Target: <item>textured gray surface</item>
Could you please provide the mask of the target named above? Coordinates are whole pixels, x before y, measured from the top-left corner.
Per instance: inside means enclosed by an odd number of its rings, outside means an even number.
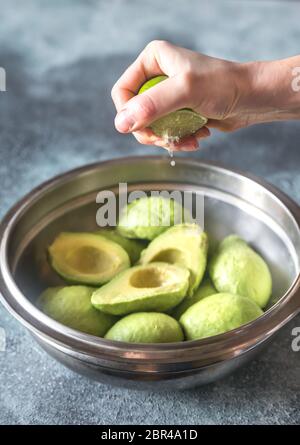
[[[2,216],[10,205],[37,184],[60,172],[94,161],[133,154],[161,153],[158,148],[139,146],[132,137],[117,134],[113,127],[114,113],[110,98],[110,89],[115,79],[150,39],[163,38],[199,51],[226,58],[241,60],[278,58],[299,53],[300,28],[299,23],[300,4],[294,2],[252,1],[183,1],[178,0],[108,1],[65,1],[1,0],[0,63],[7,71],[7,93],[0,93],[0,211]],[[36,345],[30,336],[4,309],[0,307],[0,324],[7,332],[7,352],[0,352],[0,423],[19,424],[107,424],[139,423],[152,424],[299,423],[300,419],[300,354],[291,351],[291,328],[300,324],[300,317],[296,318],[284,329],[265,353],[247,367],[228,378],[210,386],[177,393],[155,393],[130,391],[97,384],[74,374],[51,359]],[[194,157],[215,160],[255,173],[274,183],[300,202],[300,123],[291,122],[258,126],[230,134],[214,133],[212,137]]]

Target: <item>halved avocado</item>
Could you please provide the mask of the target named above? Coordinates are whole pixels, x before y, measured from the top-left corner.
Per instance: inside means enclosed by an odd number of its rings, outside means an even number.
[[[191,297],[199,285],[203,277],[206,268],[208,245],[208,241],[206,233],[196,224],[180,224],[172,227],[154,239],[142,253],[140,260],[140,264],[148,264],[154,262],[160,261],[178,265],[187,268],[190,272],[190,283],[188,293]]]
[[[121,315],[136,312],[145,311],[143,312],[151,311],[164,312],[174,307],[179,304],[186,294],[189,283],[189,271],[183,268],[165,263],[157,262],[148,265],[140,266],[136,266],[121,273],[110,282],[97,290],[93,293],[91,301],[93,306],[106,313],[117,315]]]
[[[138,241],[133,239],[129,239],[124,237],[114,229],[100,229],[94,232],[96,235],[100,235],[120,245],[128,254],[132,265],[133,265],[139,260],[141,252],[145,247],[145,245]]]
[[[135,200],[122,209],[119,219],[118,230],[121,235],[127,238],[135,238],[152,240],[157,236],[175,224],[190,221],[190,213],[185,209],[176,201],[173,199],[167,199],[160,196],[152,196],[150,197],[144,197]]]
[[[68,281],[74,283],[78,283],[94,285],[100,285],[109,281],[120,272],[126,269],[130,266],[130,262],[128,254],[120,245],[101,236],[90,233],[80,233],[62,232],[55,240],[49,248],[49,253],[51,264],[58,274]]]
[[[111,315],[105,314],[95,309],[91,304],[91,295],[95,289],[90,287],[77,285],[79,286],[54,287],[48,288],[42,293],[37,302],[37,306],[45,313],[52,318],[67,326],[93,335],[104,336],[106,333],[118,319]]]

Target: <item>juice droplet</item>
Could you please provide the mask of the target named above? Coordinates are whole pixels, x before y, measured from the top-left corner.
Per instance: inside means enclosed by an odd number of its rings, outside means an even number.
[[[171,158],[170,164],[173,168],[176,164],[176,163],[174,159],[173,158],[174,154],[172,150],[171,149],[167,150],[169,151],[169,154]]]

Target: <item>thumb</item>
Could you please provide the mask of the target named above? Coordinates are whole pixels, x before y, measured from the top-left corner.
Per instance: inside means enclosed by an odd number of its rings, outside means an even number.
[[[190,102],[187,85],[182,76],[178,75],[167,79],[142,93],[131,98],[119,112],[115,119],[115,123],[116,129],[122,133],[127,133],[143,129],[148,126],[150,123],[167,114],[178,109],[190,106],[189,102]]]

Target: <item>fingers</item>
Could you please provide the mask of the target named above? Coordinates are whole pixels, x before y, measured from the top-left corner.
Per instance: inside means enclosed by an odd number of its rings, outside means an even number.
[[[129,90],[125,88],[122,88],[116,87],[117,83],[113,88],[111,94],[114,104],[118,113],[123,107],[135,94]]]
[[[139,143],[146,145],[154,145],[159,144],[163,147],[163,140],[156,135],[154,133],[150,128],[146,128],[142,130],[141,131],[133,132],[133,134]]]
[[[195,137],[198,139],[202,139],[210,136],[211,134],[210,129],[205,126],[201,128],[195,133]]]
[[[173,143],[168,145],[166,148],[170,149],[175,152],[189,152],[198,150],[199,146],[198,140],[197,140],[195,136],[189,136],[182,139],[178,142]]]
[[[127,101],[137,94],[140,87],[144,83],[150,78],[160,75],[165,74],[159,64],[157,57],[157,51],[154,49],[158,46],[163,46],[163,42],[154,41],[149,43],[136,59],[126,70],[114,86],[111,93],[113,101],[116,107],[117,111],[120,111]]]
[[[149,44],[115,84],[112,90],[112,97],[118,113],[115,119],[116,129],[122,133],[132,132],[140,143],[160,146],[177,151],[189,151],[198,149],[198,140],[210,135],[208,128],[204,127],[195,135],[185,138],[177,143],[167,144],[165,140],[157,137],[149,127],[152,122],[173,111],[183,108],[194,108],[193,100],[197,97],[193,89],[193,81],[188,61],[192,57],[193,53],[185,49],[176,47],[165,41],[154,41]],[[169,75],[167,79],[141,94],[137,95],[139,88],[150,78],[164,74]]]
[[[164,139],[160,138],[154,134],[152,130],[148,128],[132,133],[138,141],[142,144],[147,145],[153,145],[168,149],[174,151],[194,151],[198,149],[199,145],[198,141],[202,139],[206,138],[210,136],[210,132],[207,127],[203,127],[196,133],[192,136],[186,137],[182,139],[178,142],[171,143],[167,143]]]
[[[159,75],[166,75],[169,77],[173,77],[179,73],[190,70],[189,57],[192,57],[193,52],[189,50],[175,46],[169,42],[165,41],[151,41],[139,55],[135,61],[130,65],[115,84],[112,90],[112,98],[114,102],[118,102],[118,96],[121,90],[132,93],[133,95],[137,94],[138,90],[145,81]]]
[[[195,151],[199,149],[199,141],[206,138],[210,136],[210,132],[208,128],[207,127],[203,127],[199,130],[193,135],[182,139],[178,142],[174,144],[171,147],[173,151]],[[154,144],[157,145],[159,144]]]
[[[141,94],[133,97],[129,100],[116,116],[115,123],[116,129],[123,133],[133,132],[147,127],[150,123],[171,112],[181,108],[190,107],[190,103],[189,84],[187,83],[184,75],[179,75],[167,79]]]

